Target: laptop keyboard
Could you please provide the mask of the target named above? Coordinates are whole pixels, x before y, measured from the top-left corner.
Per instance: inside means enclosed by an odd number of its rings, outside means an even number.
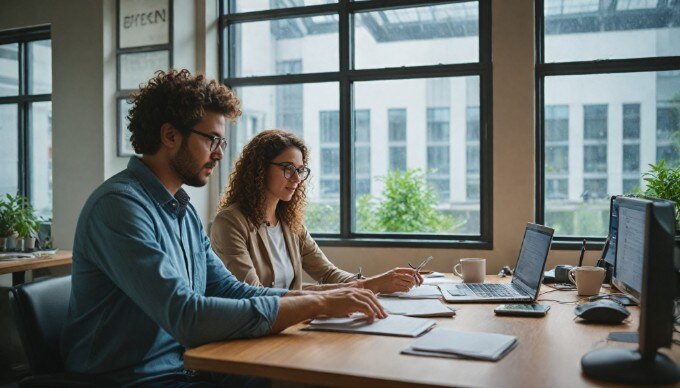
[[[468,284],[458,285],[459,289],[468,290],[470,291],[465,293],[469,295],[474,295],[487,298],[523,297],[526,295],[521,294],[509,285],[490,283],[491,284],[482,283],[480,284]]]

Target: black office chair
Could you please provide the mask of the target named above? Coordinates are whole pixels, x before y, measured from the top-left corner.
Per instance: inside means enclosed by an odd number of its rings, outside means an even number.
[[[87,376],[66,373],[60,355],[60,336],[68,310],[71,287],[71,276],[52,278],[30,283],[21,284],[10,289],[10,300],[14,321],[16,326],[33,375],[21,381],[19,386],[26,387],[62,387],[69,386],[73,387],[94,386],[96,382]]]

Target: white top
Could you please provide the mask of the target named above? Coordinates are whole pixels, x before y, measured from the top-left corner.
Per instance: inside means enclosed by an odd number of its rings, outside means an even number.
[[[294,279],[294,271],[290,257],[287,251],[285,240],[281,226],[281,222],[278,222],[276,226],[266,226],[272,255],[271,259],[274,272],[274,288],[289,289]]]

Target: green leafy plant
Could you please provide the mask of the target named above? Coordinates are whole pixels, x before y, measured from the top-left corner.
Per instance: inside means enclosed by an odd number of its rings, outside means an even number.
[[[675,167],[667,166],[663,159],[657,165],[650,164],[650,170],[641,175],[646,183],[646,188],[643,195],[649,197],[665,199],[676,202],[676,207],[680,205],[680,166]],[[676,231],[680,231],[680,209],[676,208]]]
[[[359,230],[369,231],[413,233],[451,233],[465,225],[465,220],[458,220],[452,216],[438,210],[438,193],[427,183],[427,174],[419,169],[408,169],[404,171],[398,170],[389,171],[385,178],[381,178],[384,182],[384,188],[382,192],[382,198],[378,203],[374,203],[369,195],[360,197],[357,202],[357,226]]]
[[[18,212],[20,209],[20,203],[19,196],[13,196],[7,193],[4,197],[0,197],[0,237],[10,237],[16,232],[15,227]]]
[[[4,210],[9,214],[5,217],[10,223],[10,229],[15,232],[16,232],[19,238],[34,237],[36,236],[41,224],[39,220],[36,216],[28,198],[25,197],[19,194],[13,196],[6,194],[6,201],[3,201]]]

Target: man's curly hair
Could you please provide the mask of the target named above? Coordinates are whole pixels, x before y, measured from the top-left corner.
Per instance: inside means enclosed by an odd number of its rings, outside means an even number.
[[[296,147],[301,151],[304,165],[308,164],[308,149],[302,140],[290,132],[275,129],[262,131],[250,140],[245,146],[235,164],[230,177],[229,185],[225,188],[218,205],[218,212],[223,209],[233,204],[238,204],[242,212],[256,228],[265,222],[265,210],[266,172],[272,162],[281,152],[290,147]],[[293,233],[300,233],[303,227],[304,215],[304,208],[306,204],[306,182],[302,181],[298,184],[297,188],[290,201],[279,201],[276,209],[277,217],[282,221],[286,223]]]
[[[184,137],[188,136],[190,129],[203,119],[207,111],[223,114],[228,119],[233,120],[241,114],[239,100],[230,89],[213,80],[208,81],[203,75],[192,76],[188,70],[183,69],[179,71],[173,70],[167,72],[157,71],[154,77],[139,90],[131,95],[129,102],[133,105],[126,117],[129,121],[128,130],[132,133],[131,141],[136,153],[154,155],[160,147],[160,129],[163,124],[170,123],[181,132]]]

